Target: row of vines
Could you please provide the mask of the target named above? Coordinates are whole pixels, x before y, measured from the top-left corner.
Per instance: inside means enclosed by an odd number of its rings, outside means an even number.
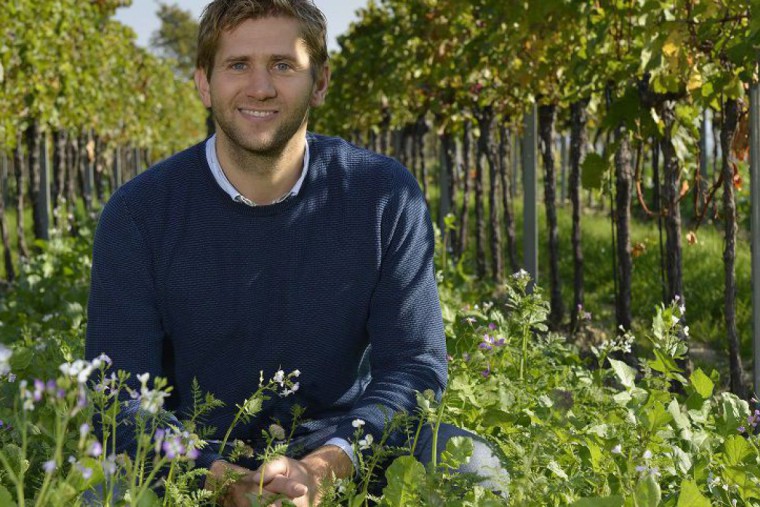
[[[526,2],[513,0],[372,0],[340,42],[341,51],[333,56],[333,82],[327,105],[317,118],[318,130],[337,133],[402,159],[418,176],[443,228],[447,214],[455,216],[456,230],[448,240],[454,259],[468,253],[468,238],[474,237],[474,261],[479,279],[503,280],[507,266],[515,272],[521,265],[516,241],[514,202],[520,141],[532,137],[524,128],[533,110],[540,157],[548,238],[550,323],[556,330],[567,323],[559,273],[556,149],[560,136],[567,139],[567,193],[572,205],[572,254],[574,261],[573,300],[568,314],[572,330],[584,313],[584,263],[582,245],[583,188],[594,189],[611,214],[614,257],[616,324],[631,329],[632,213],[660,222],[663,301],[684,300],[682,235],[693,241],[700,224],[709,220],[722,225],[725,239],[725,322],[730,361],[732,392],[745,396],[735,314],[737,218],[736,193],[747,158],[748,110],[747,90],[755,77],[760,37],[760,17],[749,0],[647,0]],[[682,231],[682,206],[690,207],[689,231]],[[425,154],[433,151],[437,174],[433,175]],[[714,151],[715,172],[708,174],[708,151]],[[714,150],[708,150],[710,133],[716,134]],[[475,224],[468,223],[474,206]]]
[[[28,259],[33,252],[24,233],[32,228],[35,239],[47,239],[51,227],[76,233],[76,216],[86,211],[91,212],[115,188],[155,160],[202,138],[206,132],[205,111],[197,99],[193,86],[185,77],[177,75],[170,63],[137,46],[131,29],[111,19],[117,8],[130,4],[132,0],[10,0],[0,10],[0,214],[0,230],[4,255],[3,268],[6,280],[13,281],[17,271],[15,257]],[[24,211],[33,210],[31,228]],[[16,245],[11,242],[11,226],[15,231]],[[84,202],[84,211],[76,206]]]

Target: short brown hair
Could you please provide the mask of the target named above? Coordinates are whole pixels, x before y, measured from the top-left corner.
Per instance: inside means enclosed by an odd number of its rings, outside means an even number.
[[[301,35],[305,42],[309,53],[312,72],[315,76],[328,60],[328,55],[326,43],[327,25],[324,13],[310,0],[213,0],[204,10],[200,21],[198,37],[197,68],[205,70],[208,79],[210,79],[219,42],[222,32],[235,29],[246,20],[280,16],[293,18],[300,23]]]

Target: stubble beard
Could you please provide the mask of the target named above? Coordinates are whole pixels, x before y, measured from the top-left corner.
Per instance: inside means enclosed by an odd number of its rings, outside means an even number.
[[[299,131],[307,124],[310,110],[308,103],[298,108],[298,114],[285,118],[285,122],[278,126],[274,126],[275,129],[268,138],[258,139],[253,136],[246,136],[242,128],[238,127],[234,121],[230,121],[222,114],[218,114],[212,104],[212,115],[217,128],[225,136],[230,155],[241,169],[257,167],[262,168],[255,161],[268,160],[276,160],[282,157]]]

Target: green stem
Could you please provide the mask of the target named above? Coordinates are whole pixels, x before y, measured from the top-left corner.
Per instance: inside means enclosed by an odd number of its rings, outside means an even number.
[[[441,401],[436,418],[436,422],[433,433],[432,440],[432,448],[431,459],[433,470],[437,469],[438,454],[437,449],[438,445],[438,436],[440,427],[442,420],[445,404],[445,395],[442,395]]]
[[[524,379],[524,373],[527,360],[528,344],[528,337],[529,329],[523,326],[522,341],[522,350],[520,364],[519,379],[522,380]]]
[[[65,434],[65,429],[68,423],[69,418],[65,416],[63,417],[58,416],[56,419],[55,435],[56,443],[53,457],[56,467],[63,464],[63,453],[62,453]],[[56,472],[55,469],[53,472],[44,474],[46,475],[37,500],[36,505],[44,506],[50,484]]]

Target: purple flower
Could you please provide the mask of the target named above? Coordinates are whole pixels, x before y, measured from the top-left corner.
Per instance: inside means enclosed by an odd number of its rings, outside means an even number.
[[[41,401],[45,388],[45,385],[43,381],[39,379],[34,379],[34,384],[33,401],[37,402]]]
[[[88,454],[93,457],[98,457],[102,454],[103,450],[102,445],[97,440],[90,445],[89,451],[88,449]]]
[[[166,457],[170,460],[172,460],[181,455],[185,453],[185,447],[180,436],[174,436],[164,441],[162,447]]]
[[[496,330],[497,327],[495,323],[489,323],[488,327],[491,331]]]
[[[116,473],[116,456],[112,454],[105,459],[102,464],[104,475],[108,477]]]
[[[490,365],[490,363],[485,370],[481,371],[481,375],[485,378],[488,378],[491,372]]]
[[[56,470],[57,466],[55,462],[55,460],[50,460],[43,463],[42,467],[46,474],[51,474]]]
[[[746,432],[746,428],[743,426],[741,426],[737,428],[738,432],[740,433],[744,433]]]
[[[92,476],[93,475],[93,471],[91,468],[82,466],[82,465],[77,464],[77,468],[80,472],[85,480],[89,480]]]

